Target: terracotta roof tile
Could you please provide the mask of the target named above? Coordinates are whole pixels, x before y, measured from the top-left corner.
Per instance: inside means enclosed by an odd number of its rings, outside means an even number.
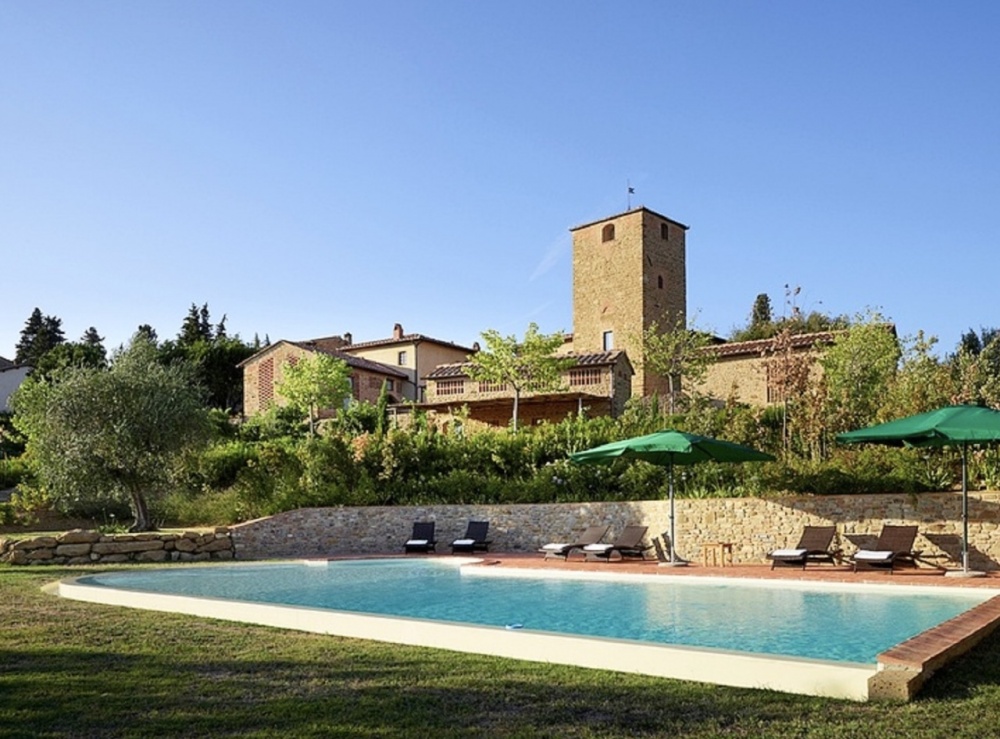
[[[410,334],[405,334],[399,338],[393,337],[356,343],[355,342],[341,348],[345,351],[352,351],[356,349],[377,347],[382,346],[390,346],[396,344],[408,344],[422,342],[429,342],[444,346],[452,347],[465,351],[470,354],[475,352],[473,348],[459,345],[452,342],[441,340],[418,333],[412,333]]]
[[[309,342],[287,342],[306,351],[317,352],[333,356],[344,361],[351,367],[401,378],[408,379],[408,374],[392,366],[355,356],[342,350],[325,348]]]
[[[705,353],[720,357],[747,355],[759,356],[773,347],[775,339],[770,338],[750,341],[736,342],[729,342],[708,346],[701,350]],[[791,346],[795,349],[808,349],[818,345],[831,345],[837,336],[844,331],[828,331],[804,334],[796,334],[791,337]]]

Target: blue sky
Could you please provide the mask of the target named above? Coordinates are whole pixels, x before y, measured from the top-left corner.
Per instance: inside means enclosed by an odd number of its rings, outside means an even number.
[[[688,307],[699,325],[723,335],[746,321],[756,294],[767,292],[781,315],[786,286],[799,287],[798,308],[840,314],[879,308],[906,336],[923,329],[950,352],[965,329],[1000,325],[996,297],[1000,217],[1000,4],[989,2],[587,1],[227,1],[3,0],[0,4],[0,355],[9,357],[33,308],[60,317],[71,341],[93,324],[113,348],[147,322],[164,338],[174,338],[190,305],[208,303],[214,321],[225,315],[231,335],[300,339],[351,331],[356,341],[388,337],[396,321],[409,331],[470,345],[486,328],[521,335],[532,320],[544,331],[572,330],[570,227],[626,210],[628,182],[635,190],[632,200],[688,225]]]

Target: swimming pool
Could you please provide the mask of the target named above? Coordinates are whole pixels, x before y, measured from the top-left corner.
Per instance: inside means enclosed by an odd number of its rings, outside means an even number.
[[[409,559],[240,565],[111,573],[82,577],[59,591],[61,595],[332,633],[523,658],[819,694],[861,698],[881,652],[996,595],[995,591],[795,582],[776,587],[772,582],[686,577],[458,566],[469,559]],[[653,668],[650,660],[668,664]]]
[[[659,577],[634,578],[556,577],[535,571],[516,576],[506,569],[455,566],[450,560],[394,560],[335,561],[320,567],[296,563],[249,565],[104,574],[81,578],[82,583],[130,590],[309,607],[510,628],[522,628],[568,634],[846,662],[875,663],[879,653],[960,613],[988,597],[980,592],[953,592],[915,595],[882,588],[768,587],[731,580],[711,582]]]

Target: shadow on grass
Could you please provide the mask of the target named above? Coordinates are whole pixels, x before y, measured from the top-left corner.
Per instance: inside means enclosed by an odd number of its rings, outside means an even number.
[[[903,706],[870,705],[716,686],[354,640],[61,600],[40,592],[37,572],[11,578],[0,568],[0,737],[278,736],[287,737],[477,737],[481,736],[638,737],[756,737],[925,736],[930,726],[938,737],[991,736],[995,729],[988,717],[1000,711],[1000,636],[994,634],[968,656],[936,675],[917,702]],[[57,577],[84,573],[61,571]]]
[[[490,735],[609,736],[645,736],[721,730],[746,708],[739,691],[712,692],[706,688],[593,671],[524,666],[510,661],[345,641],[327,637],[330,659],[288,659],[281,656],[231,659],[208,655],[202,661],[84,649],[50,648],[21,651],[0,650],[0,663],[5,665],[0,712],[6,727],[30,727],[33,736],[241,736],[254,735],[315,736],[414,736],[425,732],[437,737]],[[271,634],[264,641],[262,652],[273,652],[283,636]],[[808,702],[788,697],[781,701],[804,708]]]

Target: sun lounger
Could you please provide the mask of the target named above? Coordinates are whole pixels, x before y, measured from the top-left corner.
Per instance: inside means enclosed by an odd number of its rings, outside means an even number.
[[[601,539],[605,536],[609,528],[607,525],[595,525],[587,528],[574,542],[550,543],[543,546],[539,551],[545,554],[545,559],[556,558],[568,559],[569,554],[576,549],[582,549],[588,545],[599,543]]]
[[[817,563],[828,562],[832,564],[838,562],[841,557],[841,550],[831,547],[836,531],[836,526],[805,526],[800,539],[795,548],[789,549],[780,549],[770,552],[768,556],[772,562],[772,570],[776,565],[795,566],[800,566],[804,569],[809,562]]]
[[[426,553],[434,550],[436,545],[435,534],[435,522],[414,522],[411,537],[405,542],[404,547],[405,553]]]
[[[451,545],[452,553],[463,552],[472,553],[476,551],[488,551],[490,542],[487,538],[489,525],[488,521],[469,521],[464,537],[454,540]]]
[[[854,553],[851,557],[855,572],[859,569],[887,569],[891,574],[897,566],[904,565],[916,566],[916,560],[921,551],[914,551],[913,546],[918,530],[918,526],[885,525],[876,543],[871,549],[862,549]]]
[[[643,544],[643,540],[649,527],[635,525],[625,526],[621,534],[610,544],[591,544],[583,547],[587,561],[603,560],[610,562],[612,556],[616,551],[621,559],[632,557],[645,559],[645,552],[653,548],[652,544]]]

